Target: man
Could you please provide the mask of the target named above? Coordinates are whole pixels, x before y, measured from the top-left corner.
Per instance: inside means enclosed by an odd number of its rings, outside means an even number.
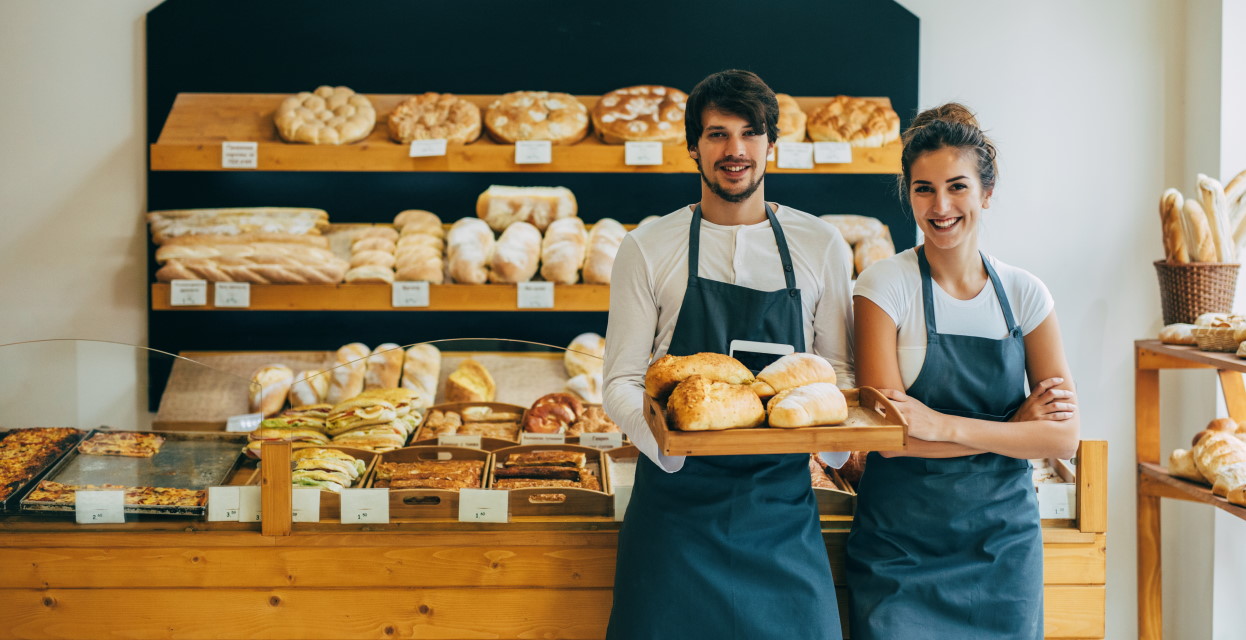
[[[819,640],[841,638],[834,588],[818,521],[806,454],[677,457],[661,455],[642,415],[643,380],[648,364],[665,354],[728,353],[732,339],[782,344],[824,356],[835,366],[843,384],[851,385],[851,251],[836,229],[811,215],[764,201],[764,167],[777,138],[778,107],[772,90],[753,73],[733,69],[708,76],[690,94],[685,115],[687,147],[701,174],[701,203],[682,208],[628,234],[620,247],[613,271],[605,359],[605,409],[641,450],[633,494],[620,536],[613,608],[607,637],[612,640],[696,639]]]

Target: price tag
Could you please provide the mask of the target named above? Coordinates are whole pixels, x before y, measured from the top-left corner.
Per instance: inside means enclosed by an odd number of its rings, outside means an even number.
[[[628,485],[612,487],[613,491],[614,520],[620,522],[624,520],[625,515],[632,493],[633,486]]]
[[[292,522],[320,522],[320,506],[321,490],[317,488],[303,488],[295,487],[292,491]]]
[[[227,418],[226,431],[231,432],[250,432],[257,429],[263,418],[262,413],[251,413],[231,416]]]
[[[520,445],[541,444],[566,444],[566,438],[564,434],[548,433],[529,433],[525,432],[520,434]]]
[[[170,282],[170,306],[205,306],[207,299],[207,282],[203,280],[175,279]]]
[[[215,486],[208,488],[207,521],[227,521],[234,522],[238,521],[239,507],[239,486]]]
[[[394,308],[413,307],[429,307],[430,291],[429,283],[425,281],[396,281],[392,283],[391,303]]]
[[[344,489],[341,494],[341,511],[340,520],[342,524],[355,523],[389,523],[389,490],[385,488],[370,488],[368,489]]]
[[[852,163],[852,148],[850,144],[841,142],[814,142],[814,161],[819,164],[838,163]]]
[[[259,486],[243,486],[238,488],[239,495],[238,502],[238,516],[237,520],[240,522],[260,522],[262,518],[261,509],[261,495]]]
[[[75,491],[75,521],[80,524],[95,524],[124,523],[124,490],[110,490],[88,491]]]
[[[250,304],[250,283],[238,282],[220,282],[214,284],[214,303],[215,307],[234,308],[248,308]]]
[[[580,437],[580,444],[585,446],[603,450],[607,450],[617,448],[622,446],[623,434],[619,432],[611,433],[583,433]]]
[[[1075,485],[1066,483],[1046,483],[1037,485],[1038,499],[1040,514],[1040,518],[1049,519],[1067,519],[1072,518],[1072,506],[1075,502]]]
[[[778,155],[777,167],[788,169],[813,169],[813,143],[797,142],[779,142],[777,145]]]
[[[428,157],[445,156],[447,152],[447,139],[433,139],[431,140],[414,140],[410,143],[409,152],[409,157]]]
[[[515,164],[548,164],[552,162],[552,141],[544,140],[542,141],[517,141],[515,147]]]
[[[442,435],[437,438],[437,442],[439,446],[450,446],[467,447],[479,449],[482,448],[481,435]]]
[[[471,489],[459,489],[459,509],[458,520],[462,522],[486,522],[505,523],[509,521],[508,505],[509,499],[509,492],[505,490]]]
[[[222,168],[229,169],[256,169],[258,165],[258,142],[230,142],[222,142]]]
[[[517,307],[522,309],[527,308],[539,308],[548,309],[554,307],[554,286],[552,282],[524,282],[517,285]]]
[[[663,147],[661,142],[625,142],[625,164],[629,166],[646,166],[659,165],[663,164]]]

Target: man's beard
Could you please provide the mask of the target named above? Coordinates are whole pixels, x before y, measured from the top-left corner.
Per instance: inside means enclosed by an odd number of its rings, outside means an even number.
[[[739,203],[744,201],[751,197],[760,187],[765,177],[764,171],[758,176],[755,182],[739,193],[731,193],[725,190],[722,185],[711,180],[705,171],[699,158],[697,162],[698,169],[703,181],[710,189],[713,193],[725,201],[732,203]]]

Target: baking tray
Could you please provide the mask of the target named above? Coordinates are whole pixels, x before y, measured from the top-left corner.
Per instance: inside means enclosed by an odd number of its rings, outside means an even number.
[[[113,484],[135,487],[139,486],[205,490],[209,487],[224,485],[242,458],[242,448],[247,442],[247,434],[217,432],[155,431],[165,439],[159,452],[151,458],[136,458],[116,456],[81,455],[76,447],[63,457],[46,475],[44,479],[64,484]],[[206,505],[190,506],[146,505],[125,505],[124,512],[137,514],[204,515],[206,511]],[[74,511],[74,504],[27,501],[28,489],[21,502],[22,509],[30,511]],[[96,433],[125,430],[95,429],[87,437]]]
[[[644,407],[645,418],[663,454],[674,456],[810,453],[822,451],[853,451],[898,450],[904,448],[908,424],[892,403],[878,391],[869,387],[843,390],[848,406],[848,419],[841,425],[789,429],[763,427],[714,431],[678,431],[668,427],[664,409],[655,399],[645,396]]]
[[[18,485],[14,491],[7,496],[4,500],[0,500],[0,512],[15,512],[20,508],[21,498],[27,494],[61,459],[67,451],[74,449],[85,433],[81,430],[77,430],[76,438],[65,445],[56,453],[49,458],[47,462],[35,470],[29,479]],[[11,432],[24,430],[20,428],[0,430],[0,441]]]

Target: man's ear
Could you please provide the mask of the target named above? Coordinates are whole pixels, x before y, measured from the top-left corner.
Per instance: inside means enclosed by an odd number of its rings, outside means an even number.
[[[694,159],[698,158],[699,153],[696,146],[692,146],[688,148],[689,156]]]

